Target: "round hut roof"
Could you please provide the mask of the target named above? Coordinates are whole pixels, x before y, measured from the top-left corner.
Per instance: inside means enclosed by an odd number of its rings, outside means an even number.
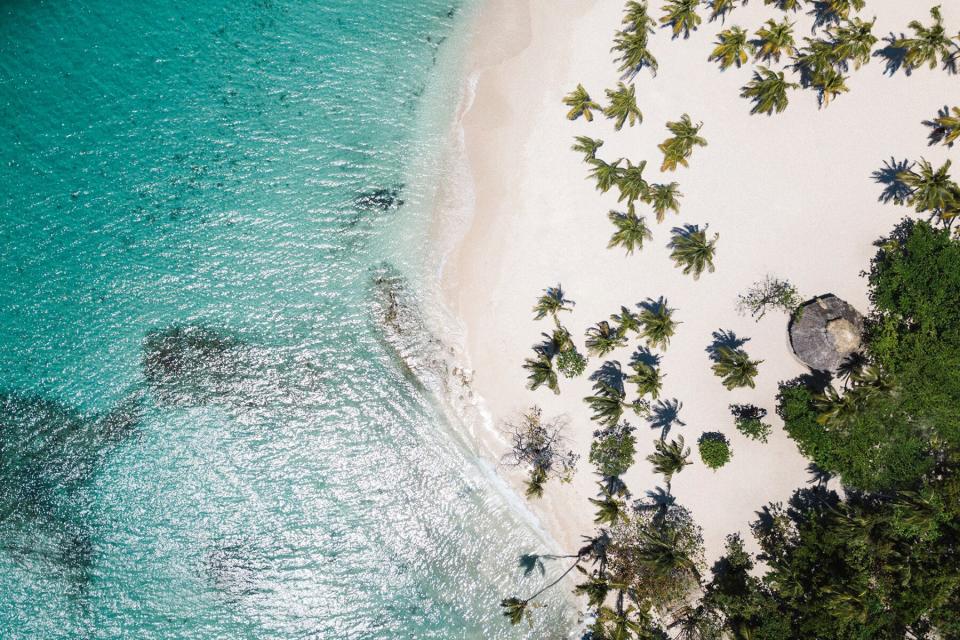
[[[860,348],[863,328],[863,317],[851,305],[831,294],[827,294],[816,298],[802,305],[796,317],[790,324],[789,331],[791,345],[797,357],[811,369],[834,372],[845,358]]]

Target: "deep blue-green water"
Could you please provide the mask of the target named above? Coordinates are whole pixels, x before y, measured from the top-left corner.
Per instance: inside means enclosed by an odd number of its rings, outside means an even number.
[[[422,245],[424,197],[406,182],[440,138],[430,125],[454,105],[457,31],[470,8],[460,0],[169,0],[53,2],[11,0],[0,5],[0,500],[0,638],[558,638],[570,617],[555,600],[534,628],[509,629],[496,606],[504,594],[531,591],[542,578],[523,579],[518,556],[549,549],[438,410],[438,402],[406,371],[384,340],[371,312],[375,275],[399,247]]]

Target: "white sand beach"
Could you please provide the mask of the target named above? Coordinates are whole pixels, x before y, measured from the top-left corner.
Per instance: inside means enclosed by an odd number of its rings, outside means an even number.
[[[751,76],[753,63],[721,72],[708,58],[718,30],[737,24],[752,32],[768,18],[783,14],[758,0],[729,14],[725,25],[705,21],[689,38],[671,40],[669,30],[659,30],[649,46],[661,65],[655,78],[645,70],[635,79],[643,124],[617,132],[600,113],[593,122],[566,120],[562,97],[582,82],[594,99],[604,104],[604,89],[615,87],[619,76],[609,49],[622,15],[622,3],[602,0],[486,0],[475,22],[468,74],[476,84],[472,101],[461,110],[455,135],[462,133],[475,201],[472,219],[445,265],[444,284],[448,302],[462,323],[475,387],[496,423],[536,403],[548,417],[565,415],[573,448],[582,456],[572,484],[549,483],[544,498],[530,505],[561,546],[572,550],[593,527],[591,498],[598,487],[586,456],[595,426],[583,401],[592,384],[586,377],[561,381],[562,394],[528,390],[522,363],[552,323],[533,320],[532,305],[544,288],[560,283],[577,307],[562,318],[581,348],[587,327],[645,299],[665,296],[681,323],[661,361],[665,377],[662,398],[681,401],[680,420],[669,435],[684,435],[695,462],[674,478],[673,493],[703,527],[708,563],[719,557],[726,534],[739,531],[754,549],[748,526],[764,503],[785,500],[809,479],[807,464],[773,412],[777,385],[807,370],[790,352],[785,314],[773,313],[758,322],[736,313],[736,295],[767,274],[790,279],[806,298],[832,291],[864,312],[869,309],[864,272],[876,250],[871,243],[890,230],[908,210],[877,202],[882,188],[870,178],[890,157],[942,161],[957,151],[927,145],[925,121],[958,95],[958,79],[938,69],[886,76],[881,58],[850,74],[850,92],[819,110],[814,91],[793,91],[787,112],[771,116],[750,114],[750,103],[738,95]],[[603,138],[600,157],[649,161],[645,176],[650,182],[678,181],[683,195],[680,212],[660,224],[645,210],[654,238],[633,256],[606,247],[612,230],[606,212],[618,208],[614,191],[599,194],[580,155],[569,149],[576,134]],[[755,389],[726,390],[711,370],[706,349],[718,329],[749,339],[743,348],[763,361]],[[695,281],[675,267],[666,248],[672,227],[687,223],[705,225],[719,234],[715,271]],[[710,144],[694,151],[689,167],[661,175],[659,143],[669,136],[664,124],[687,112]],[[625,416],[638,430],[637,462],[624,479],[636,499],[663,484],[646,460],[659,433],[642,419]],[[878,16],[875,35],[904,31],[910,19],[927,18],[928,3],[871,0],[861,17]],[[728,407],[732,403],[753,403],[767,409],[775,431],[767,444],[747,440],[736,431]],[[703,431],[722,431],[732,441],[733,461],[716,472],[704,466],[696,451],[696,440]],[[798,39],[809,34],[811,17],[792,13]],[[943,3],[947,24],[960,25],[960,5]],[[607,356],[626,365],[638,342]],[[659,2],[651,3],[651,14],[660,17]],[[592,357],[588,373],[603,361]],[[522,477],[503,469],[518,484]]]

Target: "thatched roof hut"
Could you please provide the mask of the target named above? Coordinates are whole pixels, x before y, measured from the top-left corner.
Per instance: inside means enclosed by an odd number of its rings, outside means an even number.
[[[863,329],[863,317],[851,305],[831,294],[827,294],[813,299],[803,305],[789,327],[789,334],[792,348],[799,359],[811,369],[831,372],[836,371],[843,360],[860,348]]]

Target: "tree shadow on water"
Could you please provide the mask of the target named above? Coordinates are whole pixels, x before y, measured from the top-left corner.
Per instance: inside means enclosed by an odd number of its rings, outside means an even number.
[[[519,567],[523,570],[524,577],[528,577],[535,572],[542,576],[546,574],[546,566],[544,561],[558,560],[577,557],[576,554],[559,555],[551,554],[541,554],[530,553],[519,556],[518,563]]]

